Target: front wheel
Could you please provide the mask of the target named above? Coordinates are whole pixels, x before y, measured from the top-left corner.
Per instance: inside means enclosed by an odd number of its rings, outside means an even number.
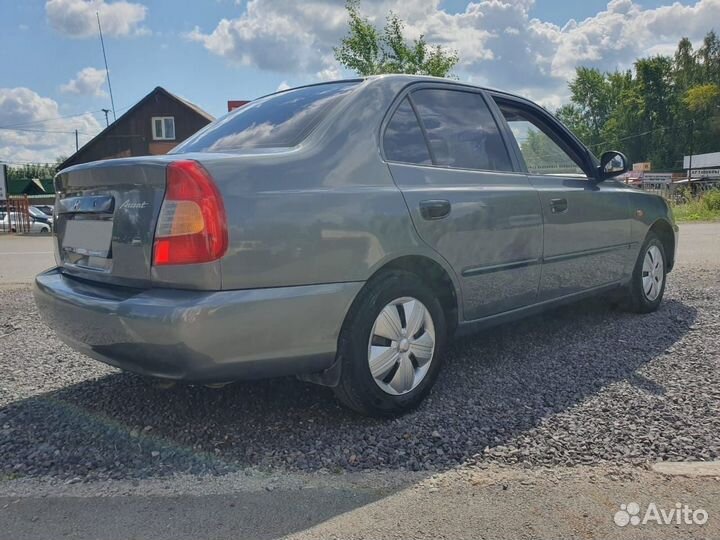
[[[648,313],[656,310],[660,304],[664,294],[667,272],[666,256],[663,244],[654,233],[649,233],[640,251],[628,289],[627,306],[629,310],[639,313]]]
[[[435,294],[414,274],[402,271],[392,271],[374,278],[360,294],[347,317],[339,341],[340,381],[334,392],[339,400],[348,407],[364,414],[375,416],[389,416],[403,413],[417,406],[431,389],[439,372],[446,335],[446,324],[443,310]]]

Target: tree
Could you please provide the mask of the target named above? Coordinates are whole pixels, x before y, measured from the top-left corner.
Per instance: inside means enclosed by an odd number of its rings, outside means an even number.
[[[698,67],[696,57],[694,53],[692,44],[688,38],[682,38],[679,43],[674,57],[673,78],[676,86],[680,92],[684,92],[696,82]]]
[[[690,88],[685,95],[683,101],[689,110],[694,113],[711,113],[720,103],[720,86],[713,84],[706,84]]]
[[[576,71],[576,77],[569,85],[572,95],[572,101],[579,108],[579,112],[588,128],[590,139],[594,142],[598,142],[602,127],[607,120],[610,111],[609,94],[609,85],[605,75],[595,68],[578,67]]]
[[[532,171],[547,165],[551,164],[557,172],[564,169],[570,171],[574,170],[575,166],[564,151],[544,133],[535,129],[529,129],[524,140],[521,142],[521,150],[527,166],[530,171]]]
[[[696,153],[720,151],[720,42],[718,37],[712,30],[706,36],[701,47],[696,52],[687,38],[680,39],[674,56],[659,56],[637,59],[632,71],[603,73],[598,70],[584,67],[577,68],[575,77],[570,83],[571,101],[557,111],[558,116],[596,153],[612,148],[622,151],[633,161],[651,161],[654,169],[678,169],[682,167],[682,157],[692,151]]]
[[[401,73],[447,77],[460,60],[455,50],[446,50],[439,45],[429,45],[422,34],[418,39],[409,42],[404,36],[404,22],[395,14],[391,12],[386,16],[386,24],[382,31],[378,31],[366,17],[362,17],[359,10],[360,6],[359,0],[347,0],[346,7],[349,18],[349,31],[339,47],[334,48],[335,57],[343,66],[363,76],[391,73]]]
[[[720,39],[714,31],[711,31],[705,36],[702,47],[698,50],[698,58],[700,62],[701,83],[713,83],[720,84]]]
[[[8,167],[8,179],[11,180],[18,179],[27,180],[35,178],[44,179],[53,178],[56,172],[56,164],[45,164],[37,163],[35,164],[28,164],[17,166],[12,166]]]

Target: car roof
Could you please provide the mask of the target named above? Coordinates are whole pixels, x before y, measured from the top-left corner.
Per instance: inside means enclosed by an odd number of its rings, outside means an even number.
[[[361,77],[339,79],[303,85],[285,89],[261,96],[255,99],[261,99],[269,96],[283,93],[298,89],[339,83],[364,82],[373,82],[381,84],[394,84],[401,82],[408,84],[415,82],[435,82],[467,87],[505,95],[530,102],[530,100],[522,96],[506,91],[449,78],[425,75],[401,74],[381,74],[376,75]]]

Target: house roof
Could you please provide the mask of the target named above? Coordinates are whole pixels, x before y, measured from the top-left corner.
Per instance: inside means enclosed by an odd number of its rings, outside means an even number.
[[[215,121],[214,117],[196,105],[183,98],[172,93],[159,86],[157,86],[149,93],[133,105],[119,117],[81,147],[73,154],[64,161],[58,165],[57,169],[60,170],[67,167],[74,159],[77,155],[82,153],[88,149],[96,140],[101,138],[109,132],[120,122],[127,117],[132,115],[139,107],[158,93],[163,94],[189,108],[199,115],[210,121]]]
[[[178,95],[169,92],[165,90],[160,87],[157,87],[156,90],[158,89],[162,90],[172,97],[179,101],[183,103],[192,109],[197,113],[210,121],[214,121],[215,119],[214,117],[195,104]]]
[[[53,178],[48,178],[40,179],[34,178],[18,179],[14,178],[7,180],[9,195],[40,195],[47,194],[51,195],[54,193]]]

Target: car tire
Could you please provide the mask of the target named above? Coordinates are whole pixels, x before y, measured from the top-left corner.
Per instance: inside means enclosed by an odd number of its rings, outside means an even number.
[[[667,275],[667,260],[664,247],[658,236],[651,232],[647,236],[636,261],[630,283],[627,288],[624,305],[627,310],[638,313],[649,313],[655,311],[661,303],[664,293]]]
[[[339,383],[334,389],[336,397],[346,406],[365,415],[384,417],[402,414],[416,407],[432,388],[441,367],[447,332],[444,312],[436,295],[417,275],[404,271],[389,271],[374,277],[359,294],[346,318],[339,338],[338,355],[341,370]]]
[[[44,227],[43,229],[42,227],[40,232],[46,234],[50,232],[50,230],[49,229]]]

